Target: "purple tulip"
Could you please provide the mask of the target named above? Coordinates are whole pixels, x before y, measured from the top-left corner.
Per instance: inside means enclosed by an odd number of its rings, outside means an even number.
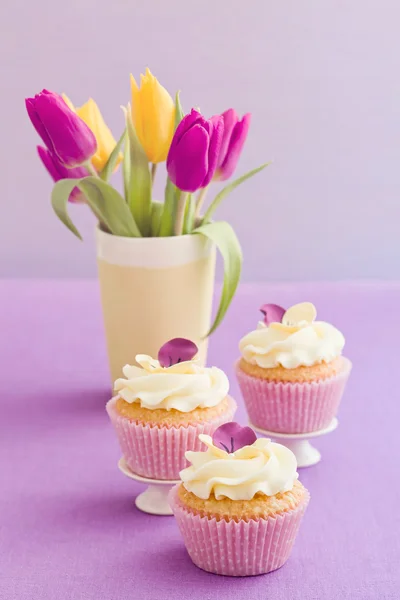
[[[229,453],[232,453],[247,445],[251,445],[256,441],[257,437],[254,431],[248,426],[243,427],[235,422],[230,422],[224,424],[217,428],[212,437],[213,445]]]
[[[224,132],[221,146],[218,158],[216,172],[214,176],[214,180],[224,181],[230,178],[236,168],[243,146],[247,137],[251,119],[251,114],[247,113],[240,121],[237,114],[234,109],[229,109],[221,115],[224,122]],[[216,119],[219,117],[214,117],[211,119]]]
[[[81,165],[89,160],[95,154],[97,147],[96,139],[91,130],[77,114],[69,108],[61,96],[52,92],[44,90],[33,98],[25,99],[27,111],[33,125],[50,152],[57,157],[60,162],[67,167],[71,168]]]
[[[192,360],[198,352],[198,348],[194,342],[184,338],[175,338],[163,344],[158,353],[158,359],[161,366],[167,368],[178,363]]]
[[[38,146],[37,150],[40,158],[53,180],[56,182],[62,179],[79,179],[88,176],[89,174],[86,168],[82,167],[78,167],[69,169],[60,162],[57,157],[44,147]],[[69,197],[69,201],[76,203],[83,202],[83,196],[78,188],[76,186],[72,191]]]
[[[224,124],[222,115],[208,120],[193,108],[191,113],[185,116],[176,129],[167,158],[167,169],[170,179],[181,191],[193,192],[208,185],[215,172],[222,141]]]
[[[275,304],[265,304],[260,308],[260,312],[264,315],[264,322],[267,326],[274,322],[278,322],[278,323],[282,322],[282,318],[286,311],[283,307]]]

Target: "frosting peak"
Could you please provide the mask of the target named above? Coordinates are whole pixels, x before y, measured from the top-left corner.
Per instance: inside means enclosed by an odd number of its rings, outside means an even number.
[[[207,452],[199,452],[187,451],[185,455],[191,466],[181,471],[180,474],[184,487],[201,499],[208,499],[212,492],[217,500],[225,497],[235,500],[251,500],[258,492],[271,497],[277,493],[291,490],[298,477],[296,457],[291,450],[266,438],[259,438],[253,444],[241,447],[233,453],[229,453],[214,445],[211,436],[200,434],[199,439],[208,446]]]
[[[229,389],[228,379],[224,372],[216,367],[208,368],[199,366],[195,360],[180,362],[164,368],[160,362],[147,355],[137,355],[136,360],[141,367],[126,365],[123,369],[124,378],[118,379],[115,383],[115,390],[121,398],[130,403],[138,403],[143,407],[151,410],[160,409],[169,410],[174,409],[184,413],[192,411],[198,408],[206,408],[215,406],[227,396]]]
[[[240,342],[239,347],[244,359],[251,364],[256,364],[262,368],[273,368],[279,366],[290,369],[302,366],[310,366],[323,362],[330,362],[341,355],[345,342],[344,337],[340,331],[328,323],[321,321],[315,321],[316,315],[316,308],[310,303],[302,303],[293,306],[284,313],[280,322],[269,320],[267,325],[261,321],[257,329],[244,336]]]

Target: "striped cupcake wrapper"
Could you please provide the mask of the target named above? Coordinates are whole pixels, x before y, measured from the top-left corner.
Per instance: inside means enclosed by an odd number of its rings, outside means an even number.
[[[213,420],[175,427],[157,426],[134,422],[120,415],[115,408],[117,398],[112,399],[106,404],[106,409],[116,432],[123,456],[130,469],[136,474],[152,479],[171,480],[179,479],[179,472],[190,464],[185,460],[185,454],[187,450],[199,451],[204,449],[202,444],[198,438],[199,434],[206,434],[211,436],[219,426],[232,420],[236,410],[236,402],[230,397],[229,408],[222,414]]]
[[[255,426],[268,431],[280,433],[308,433],[326,428],[336,416],[346,383],[351,370],[351,364],[350,360],[343,358],[344,365],[342,371],[336,376],[319,381],[296,383],[270,381],[248,375],[240,368],[239,361],[235,365],[236,375],[251,423]]]
[[[169,501],[189,555],[194,564],[203,570],[220,575],[237,576],[247,576],[264,574],[280,568],[288,559],[298,532],[300,524],[310,498],[308,491],[299,505],[294,509],[263,519],[237,522],[233,520],[218,520],[204,516],[196,515],[187,510],[178,500],[177,491],[179,486],[173,486],[169,496]]]

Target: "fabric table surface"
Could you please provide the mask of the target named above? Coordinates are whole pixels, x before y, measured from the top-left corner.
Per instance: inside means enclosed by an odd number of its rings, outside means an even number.
[[[400,357],[399,332],[400,283],[276,283],[242,285],[221,328],[211,337],[209,363],[223,368],[231,379],[231,393],[239,403],[238,420],[244,424],[247,420],[232,370],[240,337],[257,324],[259,306],[269,301],[286,306],[302,301],[312,301],[317,307],[319,319],[334,323],[346,336],[345,353],[354,363],[339,415],[339,429],[314,442],[324,457],[318,465],[300,471],[300,479],[311,492],[311,501],[290,559],[280,570],[267,575],[247,578],[221,577],[203,572],[190,562],[173,517],[160,517],[143,514],[134,507],[134,498],[144,486],[125,478],[117,468],[120,451],[104,408],[110,389],[98,288],[95,281],[0,281],[1,312],[0,357],[2,384],[0,425],[0,600],[123,600],[127,599],[222,600],[379,600],[400,598],[400,472],[399,391],[396,376]]]

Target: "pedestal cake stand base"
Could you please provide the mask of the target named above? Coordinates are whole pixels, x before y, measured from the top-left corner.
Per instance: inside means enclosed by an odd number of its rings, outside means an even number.
[[[146,478],[136,474],[130,469],[123,457],[118,461],[118,467],[122,473],[131,479],[148,485],[144,492],[140,493],[135,500],[136,507],[143,512],[154,515],[158,515],[165,516],[173,514],[168,502],[168,494],[172,486],[180,482],[177,480],[159,480]]]
[[[317,464],[321,459],[321,454],[308,440],[325,435],[333,431],[337,428],[338,424],[337,418],[334,418],[328,427],[317,431],[306,433],[301,433],[297,434],[293,433],[280,433],[262,429],[254,425],[250,422],[249,424],[255,431],[284,445],[290,449],[296,456],[298,467],[308,467]]]

